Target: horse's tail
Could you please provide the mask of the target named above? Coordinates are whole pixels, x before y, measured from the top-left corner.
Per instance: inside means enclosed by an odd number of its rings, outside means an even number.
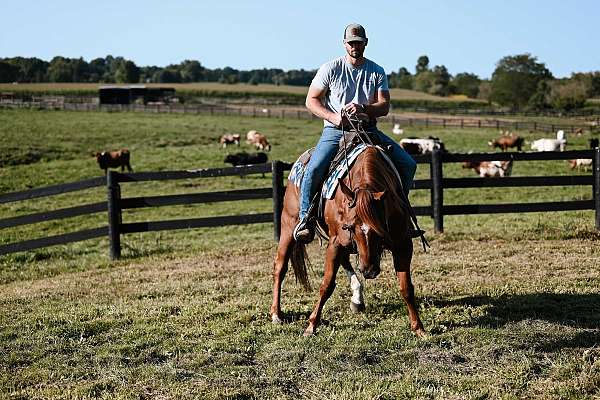
[[[310,265],[306,248],[305,244],[297,241],[293,244],[290,260],[293,268],[296,281],[301,283],[302,285],[307,291],[311,289],[307,269],[307,264]]]

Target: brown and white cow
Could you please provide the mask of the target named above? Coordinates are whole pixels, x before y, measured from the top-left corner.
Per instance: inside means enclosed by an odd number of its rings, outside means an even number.
[[[462,167],[466,169],[470,168],[474,169],[477,174],[481,177],[500,177],[511,176],[512,170],[513,160],[507,161],[480,161],[482,162],[467,161],[463,163]]]
[[[241,136],[240,134],[225,134],[220,138],[219,143],[223,146],[221,147],[225,148],[230,144],[234,144],[238,146],[239,146],[240,142]]]
[[[267,139],[265,135],[262,134],[255,130],[252,130],[247,133],[247,138],[246,142],[249,144],[254,145],[257,149],[262,150],[270,151],[271,146]]]

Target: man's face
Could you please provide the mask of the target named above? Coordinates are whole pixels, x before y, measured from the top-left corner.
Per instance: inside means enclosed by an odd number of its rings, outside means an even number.
[[[356,59],[363,57],[363,54],[366,46],[366,42],[358,41],[351,41],[344,44],[348,55],[353,58]]]

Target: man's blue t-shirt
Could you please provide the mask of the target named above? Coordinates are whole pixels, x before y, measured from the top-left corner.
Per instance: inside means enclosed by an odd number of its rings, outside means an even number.
[[[367,58],[361,66],[355,67],[346,61],[346,57],[342,56],[322,65],[313,79],[311,86],[321,89],[325,89],[326,93],[324,101],[324,106],[331,111],[335,113],[340,113],[344,105],[351,103],[364,104],[371,104],[375,102],[375,96],[378,90],[389,91],[387,77],[383,68]],[[326,119],[324,122],[325,126],[335,126]]]

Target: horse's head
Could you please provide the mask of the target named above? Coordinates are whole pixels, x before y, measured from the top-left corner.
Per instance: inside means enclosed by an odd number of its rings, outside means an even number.
[[[341,190],[344,195],[344,201],[346,206],[339,209],[339,224],[338,239],[341,245],[348,247],[355,246],[359,256],[359,268],[365,279],[374,279],[380,272],[380,262],[384,241],[389,236],[386,232],[383,200],[386,191],[376,192],[363,188],[359,188],[353,191],[340,179],[339,184]]]

